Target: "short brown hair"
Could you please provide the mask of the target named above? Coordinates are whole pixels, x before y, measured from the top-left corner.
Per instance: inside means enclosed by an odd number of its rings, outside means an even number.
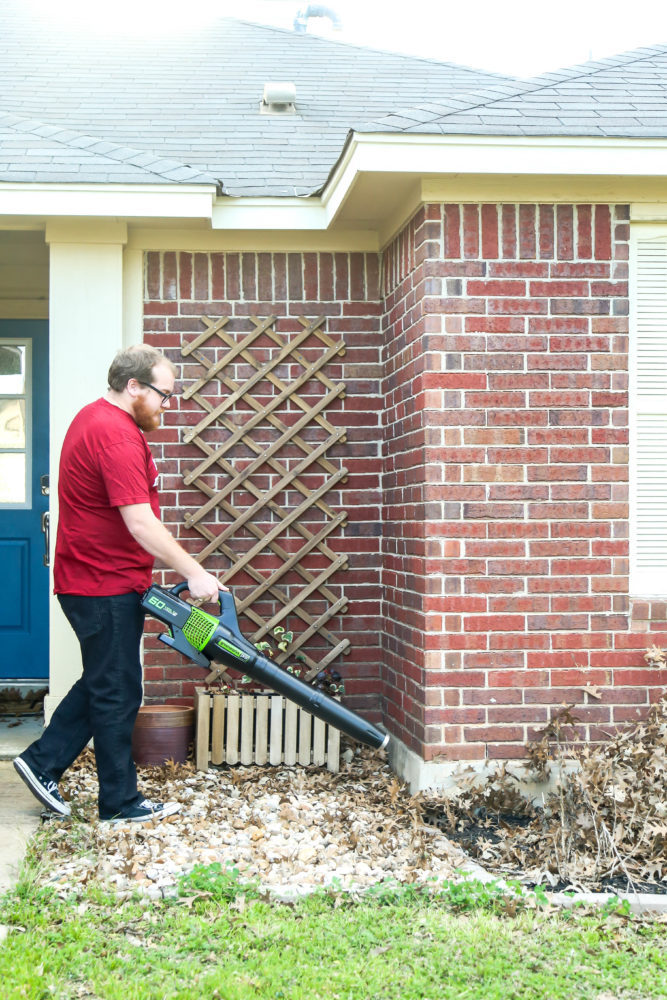
[[[171,368],[174,374],[178,373],[176,366],[158,350],[145,344],[140,344],[123,349],[117,353],[112,362],[108,374],[108,384],[110,389],[122,393],[131,377],[140,382],[151,382],[153,377],[153,371],[156,366],[164,364]]]

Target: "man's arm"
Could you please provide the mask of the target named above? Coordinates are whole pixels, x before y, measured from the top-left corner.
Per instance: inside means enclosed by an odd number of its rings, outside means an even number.
[[[119,506],[118,509],[128,530],[138,544],[149,553],[171,568],[186,580],[191,597],[203,601],[218,601],[218,590],[228,590],[214,576],[205,571],[201,565],[175,540],[168,530],[155,515],[148,503]]]

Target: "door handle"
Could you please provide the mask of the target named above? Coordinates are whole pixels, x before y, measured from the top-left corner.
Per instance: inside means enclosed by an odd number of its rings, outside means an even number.
[[[44,534],[45,550],[43,557],[43,564],[46,568],[50,566],[50,511],[44,511],[41,516],[41,529]]]

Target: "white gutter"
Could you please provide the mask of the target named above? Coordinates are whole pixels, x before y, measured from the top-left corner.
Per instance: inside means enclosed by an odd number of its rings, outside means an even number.
[[[294,230],[315,231],[322,231],[328,228],[330,220],[320,198],[316,196],[306,198],[288,197],[281,198],[257,197],[229,197],[223,196],[218,198],[213,208],[212,221],[213,229],[235,230],[288,231]]]
[[[211,219],[216,190],[213,185],[158,184],[154,185],[92,184],[0,183],[0,215],[48,218],[58,217],[135,218]]]

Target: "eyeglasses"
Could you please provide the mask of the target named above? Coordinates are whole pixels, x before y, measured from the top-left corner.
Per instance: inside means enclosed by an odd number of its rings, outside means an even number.
[[[161,390],[155,386],[150,383],[144,382],[138,379],[139,384],[152,389],[162,397],[162,405],[163,407],[174,395],[173,391],[168,393]]]

